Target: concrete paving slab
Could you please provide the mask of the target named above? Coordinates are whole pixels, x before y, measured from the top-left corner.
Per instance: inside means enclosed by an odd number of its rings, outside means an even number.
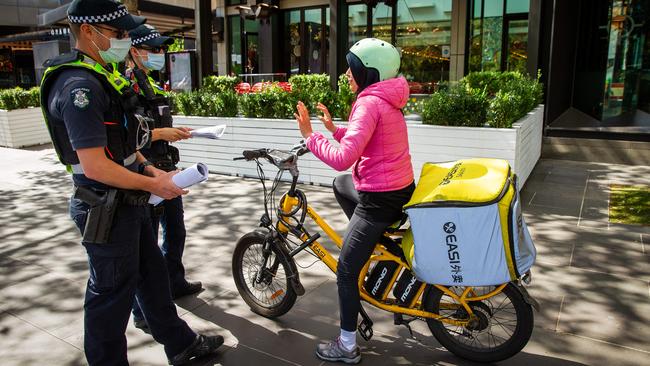
[[[650,357],[646,342],[650,337],[650,284],[648,273],[650,232],[644,228],[607,224],[603,215],[610,182],[632,182],[648,184],[650,168],[551,160],[540,160],[523,190],[524,214],[539,252],[529,290],[542,304],[531,340],[524,350],[502,365],[644,365]],[[31,151],[0,149],[4,159],[0,164],[3,174],[0,178],[0,322],[0,356],[9,355],[10,364],[34,364],[48,355],[40,349],[53,350],[50,364],[84,365],[82,304],[87,272],[85,250],[78,244],[79,235],[67,214],[67,201],[71,190],[69,177],[57,164],[51,150]],[[314,257],[299,255],[300,273],[307,292],[285,316],[273,321],[253,314],[239,297],[232,279],[231,258],[236,242],[243,234],[256,228],[261,212],[261,186],[258,180],[211,174],[209,181],[196,187],[185,198],[185,218],[188,236],[184,259],[189,279],[204,281],[205,292],[176,301],[178,312],[195,330],[225,334],[227,343],[217,357],[196,361],[196,365],[284,364],[323,365],[313,354],[316,343],[335,337],[338,332],[338,311],[335,277],[321,262],[311,265]],[[416,322],[413,328],[418,341],[412,340],[405,328],[393,325],[392,315],[365,305],[375,323],[375,338],[369,342],[360,342],[364,350],[364,363],[383,365],[405,364],[468,365],[473,363],[455,357],[438,345],[424,322]],[[162,347],[130,323],[127,329],[130,362],[139,365],[157,365],[167,363]],[[309,202],[341,235],[345,230],[347,220],[333,198],[331,188],[300,185],[308,194]],[[7,336],[32,341],[39,349],[32,352],[6,341]],[[322,240],[335,256],[339,253],[328,240]]]

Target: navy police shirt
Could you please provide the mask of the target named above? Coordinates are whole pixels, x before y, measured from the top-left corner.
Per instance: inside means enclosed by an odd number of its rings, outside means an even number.
[[[107,143],[106,129],[104,125],[104,117],[110,106],[110,96],[109,91],[105,90],[103,85],[92,72],[84,69],[67,69],[60,72],[52,84],[52,90],[49,94],[48,101],[49,111],[53,118],[49,123],[64,123],[72,148],[76,151],[84,148],[105,147]],[[107,187],[99,182],[92,180],[81,174],[74,174],[73,179],[76,185],[89,185],[101,188]]]

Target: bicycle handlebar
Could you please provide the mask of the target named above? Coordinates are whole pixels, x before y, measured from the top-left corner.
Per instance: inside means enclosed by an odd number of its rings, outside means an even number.
[[[243,157],[236,157],[232,160],[244,160],[249,161],[261,158],[264,158],[274,165],[280,167],[285,164],[294,162],[296,158],[310,151],[302,141],[296,145],[289,151],[273,149],[265,149],[267,148],[252,150],[244,150],[242,153]]]

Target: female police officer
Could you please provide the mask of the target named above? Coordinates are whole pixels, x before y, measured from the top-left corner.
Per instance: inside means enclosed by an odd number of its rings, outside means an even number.
[[[178,149],[168,143],[190,138],[189,128],[173,128],[169,102],[162,90],[149,75],[149,71],[158,71],[162,69],[165,63],[165,51],[168,45],[173,42],[173,38],[162,36],[152,25],[144,24],[128,32],[132,42],[127,73],[133,81],[134,90],[139,94],[144,113],[151,118],[151,144],[140,151],[155,167],[167,172],[176,170],[179,157]],[[184,221],[182,196],[178,196],[172,199],[163,201],[161,205],[163,209],[162,215],[158,218],[154,218],[154,236],[158,233],[159,221],[162,226],[163,240],[161,249],[167,266],[172,295],[174,299],[201,291],[202,286],[201,282],[191,282],[186,280],[182,257],[185,244],[186,232]],[[135,302],[133,312],[135,326],[146,332],[150,332],[139,305]]]
[[[129,97],[130,83],[107,65],[124,59],[130,47],[130,40],[124,37],[126,31],[143,23],[146,19],[130,15],[124,6],[114,0],[75,0],[69,5],[68,16],[76,41],[76,50],[48,61],[41,88],[41,103],[53,144],[61,162],[73,173],[76,194],[71,201],[70,214],[82,233],[90,270],[84,305],[84,349],[89,365],[127,365],[125,330],[136,291],[154,338],[163,344],[170,364],[183,364],[198,356],[214,352],[223,342],[223,337],[196,335],[178,315],[172,301],[164,260],[154,239],[151,221],[151,206],[147,204],[149,192],[170,200],[184,193],[170,180],[175,172],[164,172],[149,166],[145,169],[146,175],[136,174],[138,164],[144,162],[144,158],[136,152],[138,120],[134,114],[134,100]]]

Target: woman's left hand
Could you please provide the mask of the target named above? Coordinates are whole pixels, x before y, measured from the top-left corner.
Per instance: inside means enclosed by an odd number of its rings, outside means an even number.
[[[311,136],[313,132],[309,112],[307,108],[303,102],[299,101],[297,107],[298,113],[294,113],[295,118],[298,123],[303,138],[307,138]]]

